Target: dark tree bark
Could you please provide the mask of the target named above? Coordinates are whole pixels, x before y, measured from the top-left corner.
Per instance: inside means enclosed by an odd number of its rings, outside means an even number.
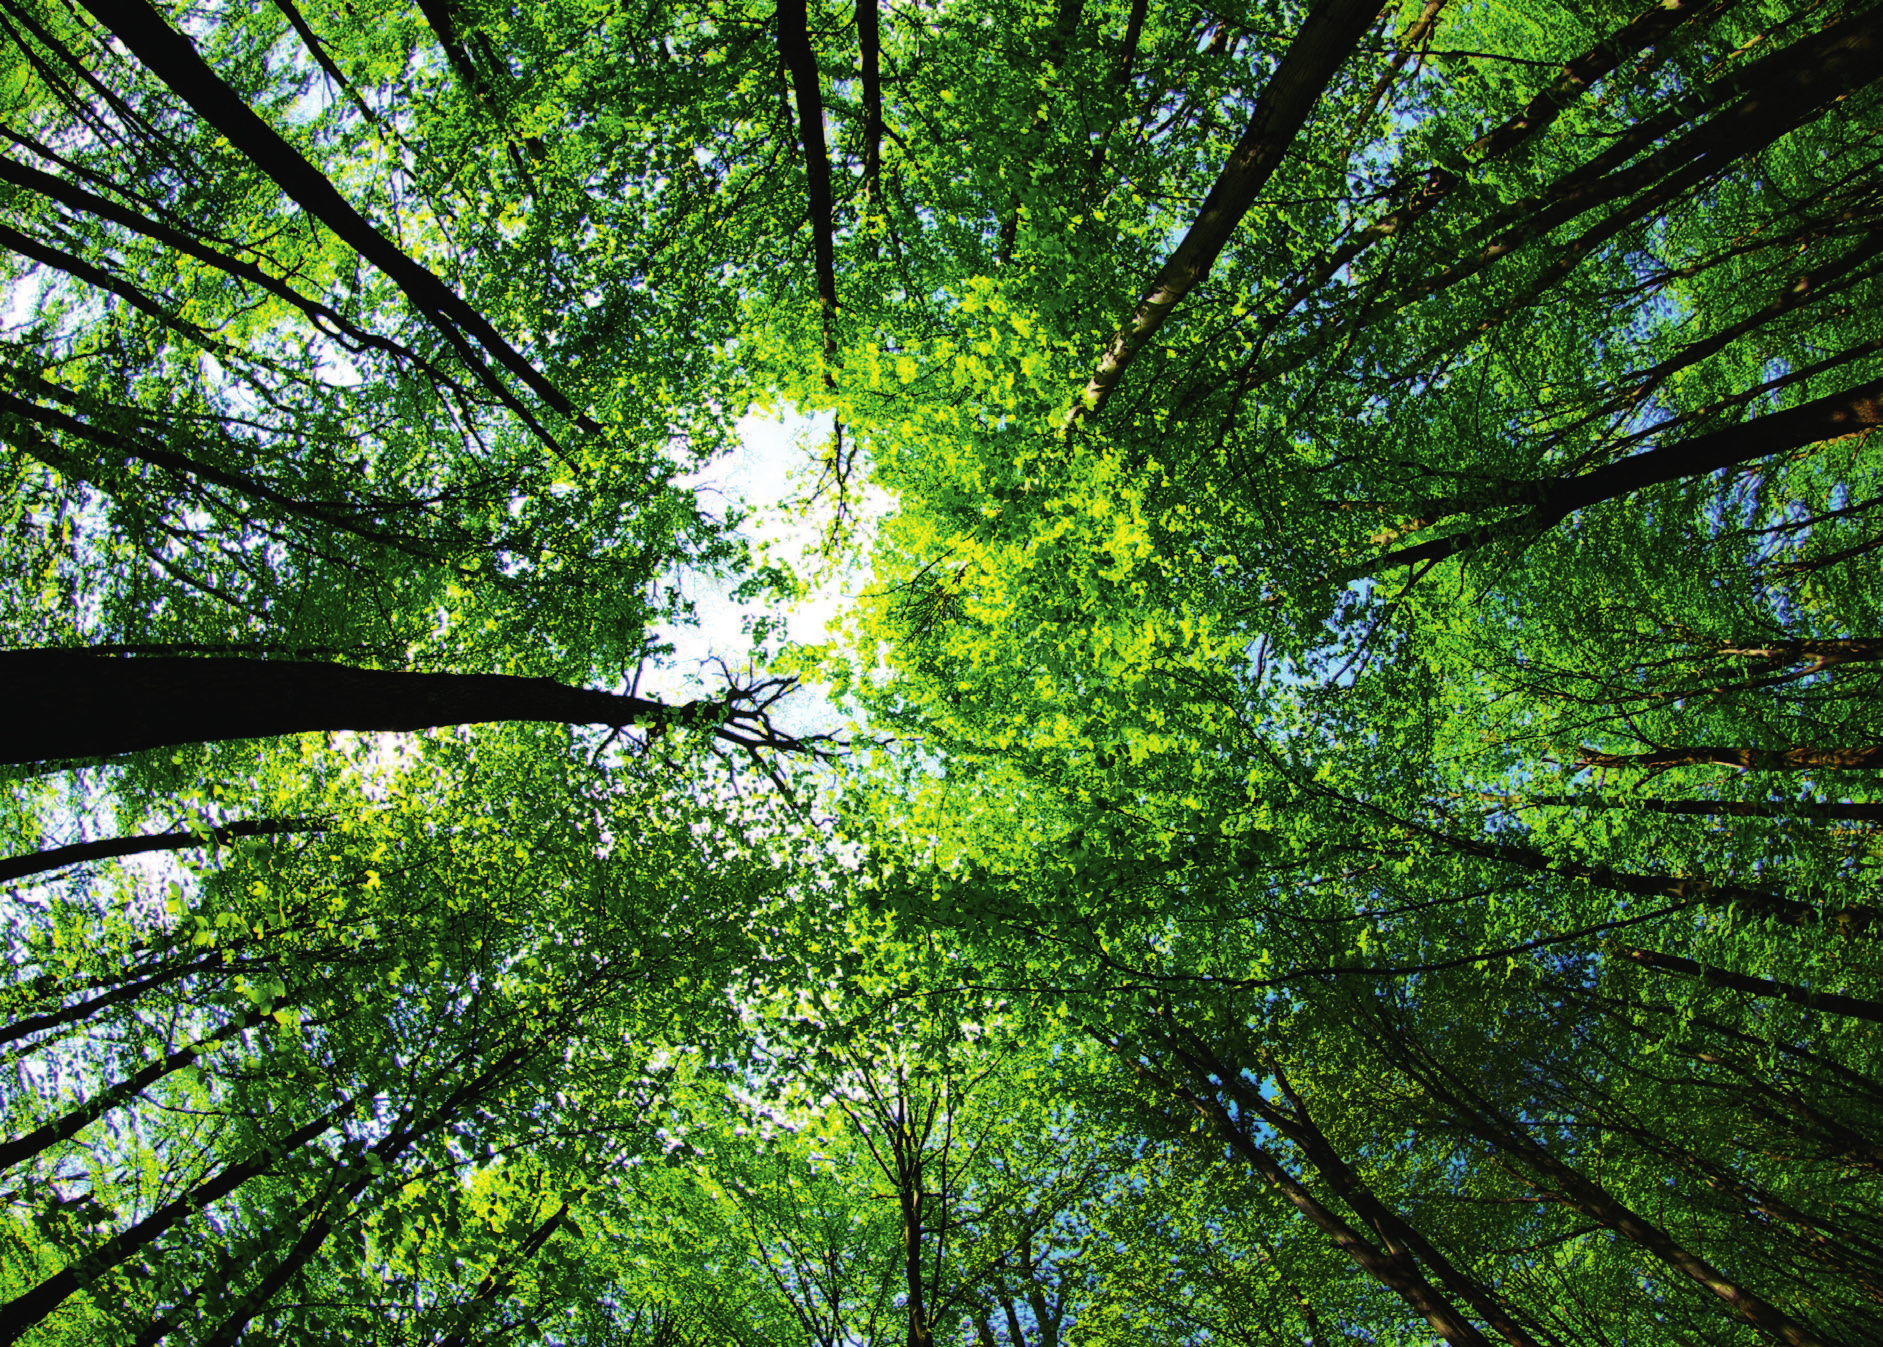
[[[1117,65],[1113,80],[1115,104],[1121,109],[1128,104],[1135,64],[1143,26],[1148,11],[1148,0],[1134,0],[1128,15],[1126,32],[1121,42]],[[1099,190],[1097,185],[1113,131],[1120,117],[1111,117],[1102,129],[1099,140],[1093,151],[1087,176],[1094,192]]]
[[[61,411],[0,391],[0,417],[16,419],[13,426],[0,425],[18,449],[57,471],[108,491],[95,467],[77,460],[30,426],[35,423],[87,441],[131,461],[147,463],[181,479],[214,485],[274,507],[289,516],[327,528],[340,530],[430,564],[444,563],[464,549],[432,548],[416,543],[407,534],[372,526],[372,510],[363,510],[344,502],[303,501],[258,478],[210,464],[141,437],[109,431]]]
[[[1835,1347],[1804,1324],[1740,1284],[1658,1226],[1639,1215],[1596,1182],[1534,1139],[1524,1125],[1506,1114],[1414,1046],[1404,1033],[1387,1027],[1386,1034],[1402,1067],[1439,1100],[1454,1110],[1459,1121],[1472,1135],[1531,1170],[1544,1185],[1543,1195],[1614,1232],[1705,1289],[1745,1321],[1788,1347]]]
[[[1578,759],[1578,766],[1613,768],[1646,768],[1664,770],[1681,766],[1717,765],[1755,771],[1868,770],[1883,768],[1883,745],[1866,745],[1848,748],[1821,749],[1796,747],[1779,751],[1733,746],[1692,746],[1632,754],[1586,753]]]
[[[470,336],[549,405],[588,432],[600,427],[585,416],[478,312],[433,273],[399,249],[353,207],[321,173],[261,119],[200,57],[188,38],[173,28],[147,0],[83,0],[84,6],[152,72],[269,177],[298,206],[326,226],[401,288],[414,305],[449,338],[459,339],[457,329]]]
[[[212,1333],[201,1340],[205,1347],[235,1347],[247,1326],[288,1282],[311,1262],[337,1227],[347,1219],[355,1200],[377,1177],[363,1166],[354,1178],[349,1178],[305,1227],[297,1240],[251,1290],[239,1297],[235,1308]],[[409,1149],[443,1127],[487,1095],[515,1072],[539,1044],[514,1049],[442,1101],[428,1116],[410,1128],[398,1129],[370,1148],[388,1170]],[[149,1347],[174,1328],[174,1323],[159,1325],[165,1331],[138,1339],[139,1347]]]
[[[1757,996],[1785,1000],[1814,1010],[1883,1024],[1883,1001],[1816,991],[1791,983],[1752,977],[1705,965],[1686,958],[1638,948],[1625,948],[1617,951],[1619,957],[1644,968],[1698,979],[1710,986],[1740,991]]]
[[[308,297],[256,265],[214,248],[185,231],[168,226],[61,178],[0,156],[0,180],[32,192],[76,212],[112,223],[205,263],[233,277],[254,284],[297,308],[318,328],[335,332],[357,345],[378,350],[423,369],[429,377],[456,388],[457,384],[414,352],[386,338],[362,330],[332,308]]]
[[[1303,364],[1362,328],[1461,282],[1546,235],[1552,228],[1635,192],[1640,194],[1560,249],[1515,300],[1481,319],[1467,335],[1479,335],[1535,302],[1613,236],[1664,209],[1683,194],[1822,113],[1849,90],[1883,77],[1877,49],[1883,40],[1883,20],[1869,12],[1855,16],[1760,59],[1631,127],[1605,150],[1534,195],[1511,204],[1480,223],[1478,233],[1495,233],[1478,251],[1360,309],[1347,319],[1321,323],[1308,340],[1269,361],[1260,361],[1264,326],[1233,392],[1238,396]],[[1459,185],[1456,175],[1435,169],[1421,193],[1357,237],[1290,296],[1279,312],[1285,314],[1347,263],[1382,240],[1402,233]],[[1506,124],[1509,135],[1492,134],[1502,155],[1536,131],[1519,117]],[[1653,150],[1657,141],[1736,98],[1736,102],[1696,128]],[[1683,6],[1683,16],[1714,18],[1711,12]],[[1197,388],[1185,400],[1200,398],[1207,389]],[[1647,23],[1635,37],[1660,27]]]
[[[209,956],[193,962],[181,964],[126,983],[96,997],[60,1010],[31,1016],[0,1029],[0,1043],[9,1043],[31,1034],[80,1022],[113,1006],[133,1000],[147,991],[176,982],[195,973],[217,971],[245,972],[254,969],[259,961],[251,960],[239,965],[228,962],[223,956],[230,951],[224,946]]]
[[[1055,22],[1048,38],[1045,55],[1047,67],[1056,72],[1062,67],[1067,49],[1076,34],[1083,14],[1084,0],[1061,0]],[[996,245],[995,261],[997,265],[1005,265],[1011,261],[1017,238],[1021,200],[1016,196],[1011,202]],[[1032,160],[1037,142],[1046,129],[1047,119],[1043,112],[1036,112],[1022,137],[1021,170],[1029,175],[1032,171]]]
[[[816,288],[823,322],[827,360],[836,354],[835,319],[838,304],[834,257],[834,212],[817,60],[809,39],[806,0],[779,0],[776,19],[779,49],[790,76],[806,173],[809,214],[812,237]]]
[[[1086,1030],[1137,1076],[1196,1113],[1232,1149],[1361,1270],[1408,1305],[1451,1347],[1490,1347],[1484,1335],[1423,1276],[1413,1259],[1403,1251],[1381,1250],[1301,1184],[1273,1154],[1251,1137],[1224,1105],[1210,1093],[1195,1091],[1145,1066],[1130,1047],[1089,1025]]]
[[[107,756],[181,744],[276,736],[313,731],[407,731],[491,721],[535,721],[578,725],[637,726],[699,725],[737,747],[794,750],[809,743],[771,732],[763,711],[784,685],[735,691],[727,701],[698,701],[677,705],[512,675],[424,673],[368,670],[327,663],[223,658],[106,658],[70,649],[0,651],[0,694],[15,711],[0,726],[0,763]]]
[[[274,0],[323,72],[336,87],[347,95],[369,123],[378,121],[371,109],[357,91],[351,86],[326,50],[325,46],[309,25],[291,0]]]
[[[1730,10],[1735,0],[1715,3],[1710,0],[1670,0],[1647,10],[1587,52],[1566,63],[1555,82],[1537,94],[1523,110],[1475,142],[1471,148],[1474,155],[1488,159],[1498,157],[1547,128],[1569,104],[1585,94],[1595,81],[1612,72],[1626,57],[1657,44],[1687,19],[1701,15],[1710,22]]]
[[[880,17],[877,0],[856,0],[856,15],[860,52],[860,72],[863,100],[863,189],[867,203],[874,209],[881,203],[881,144],[884,132],[880,75]]]
[[[285,1156],[328,1132],[357,1102],[350,1098],[296,1130],[286,1134],[247,1159],[232,1164],[81,1257],[0,1308],[0,1347],[15,1341],[85,1285],[109,1273],[191,1215],[228,1196],[247,1181],[273,1168]]]
[[[1187,1040],[1187,1046],[1167,1045],[1201,1087],[1212,1081],[1234,1099],[1239,1109],[1258,1117],[1301,1149],[1324,1183],[1372,1231],[1384,1241],[1389,1254],[1397,1253],[1428,1268],[1449,1296],[1468,1305],[1512,1347],[1539,1347],[1535,1339],[1513,1316],[1508,1305],[1492,1288],[1457,1267],[1419,1231],[1376,1195],[1325,1137],[1277,1064],[1267,1064],[1290,1106],[1285,1110],[1245,1083],[1237,1069],[1223,1062],[1193,1035],[1176,1026],[1173,1033]]]
[[[1810,820],[1883,822],[1883,803],[1821,803],[1814,801],[1755,801],[1677,800],[1657,798],[1603,797],[1564,794],[1530,796],[1523,801],[1526,806],[1634,810],[1684,816],[1765,817],[1774,818],[1793,817]]]
[[[1557,860],[1533,848],[1461,837],[1398,819],[1399,825],[1463,854],[1481,857],[1532,872],[1585,881],[1616,892],[1647,898],[1673,898],[1715,907],[1731,907],[1751,917],[1791,926],[1808,926],[1827,922],[1846,935],[1866,935],[1883,927],[1883,910],[1862,904],[1827,909],[1773,892],[1739,885],[1715,883],[1701,875],[1675,876],[1630,873],[1607,867]]]
[[[93,861],[152,852],[226,845],[234,838],[271,836],[320,831],[325,821],[311,818],[286,818],[238,821],[208,828],[202,832],[187,830],[104,839],[67,845],[0,859],[0,882],[8,882],[29,875]],[[0,1029],[0,1041],[4,1041],[7,1032]]]
[[[482,1279],[464,1308],[464,1320],[459,1330],[441,1341],[438,1347],[469,1347],[471,1325],[493,1299],[503,1293],[514,1278],[516,1269],[534,1257],[564,1222],[569,1212],[569,1203],[564,1200],[550,1217],[537,1227],[518,1248],[514,1256],[500,1269],[495,1267]]]
[[[1185,236],[1158,273],[1123,327],[1112,338],[1067,420],[1068,429],[1097,416],[1136,355],[1161,328],[1177,305],[1206,278],[1240,221],[1277,168],[1330,81],[1379,13],[1372,0],[1318,0],[1260,95],[1249,124]]]
[[[1366,124],[1414,52],[1430,37],[1447,0],[1427,0],[1426,4],[1398,40],[1395,50],[1388,60],[1387,66],[1364,101],[1344,148],[1349,156],[1353,147],[1365,132]]]
[[[1657,485],[1705,475],[1729,467],[1849,435],[1883,423],[1883,378],[1788,409],[1628,457],[1573,477],[1518,482],[1497,489],[1494,500],[1476,501],[1466,498],[1437,502],[1420,514],[1429,523],[1470,509],[1498,505],[1528,504],[1532,508],[1516,519],[1466,530],[1389,553],[1341,575],[1349,580],[1403,566],[1419,566],[1466,553],[1501,537],[1532,539],[1583,509]]]
[[[19,1137],[0,1145],[0,1171],[7,1169],[70,1137],[103,1114],[123,1105],[163,1077],[191,1066],[206,1048],[261,1024],[267,1017],[259,1012],[248,1012],[187,1047],[168,1054],[63,1115]]]

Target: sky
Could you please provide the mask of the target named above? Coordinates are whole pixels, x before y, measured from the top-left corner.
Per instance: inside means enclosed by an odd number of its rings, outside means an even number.
[[[830,434],[830,416],[803,416],[788,408],[781,413],[749,415],[738,424],[740,449],[679,482],[701,494],[703,506],[716,513],[736,506],[750,512],[740,534],[809,581],[819,570],[809,553],[817,537],[821,511],[808,515],[788,508],[786,502],[805,493],[815,476],[813,450]],[[767,610],[735,604],[727,595],[728,586],[688,574],[681,583],[697,607],[698,627],[659,627],[658,634],[676,650],[663,669],[645,672],[640,691],[667,699],[692,697],[718,681],[713,658],[742,669],[751,643],[741,624]],[[854,566],[816,581],[804,598],[785,612],[789,640],[803,645],[825,641],[828,625],[854,598],[865,577],[862,568]],[[787,700],[778,727],[796,733],[838,729],[839,716],[815,688],[804,688]],[[857,512],[867,521],[881,516],[889,507],[888,496],[870,487]]]

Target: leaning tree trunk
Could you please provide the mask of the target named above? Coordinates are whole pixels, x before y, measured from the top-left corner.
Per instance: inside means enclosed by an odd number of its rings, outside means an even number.
[[[108,658],[73,649],[0,651],[0,698],[14,711],[0,726],[0,763],[24,763],[111,755],[182,744],[277,736],[310,731],[405,731],[489,721],[535,721],[616,726],[685,723],[718,724],[725,718],[725,703],[698,702],[676,707],[638,697],[567,686],[544,678],[367,670],[327,663],[229,658]]]

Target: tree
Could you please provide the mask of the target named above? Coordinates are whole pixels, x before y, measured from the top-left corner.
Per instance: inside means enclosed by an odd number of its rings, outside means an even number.
[[[802,2],[605,8],[562,0],[75,6],[0,0],[8,567],[0,591],[12,719],[0,837],[8,856],[6,1296],[30,1341],[405,1340],[1067,1342],[1831,1343],[1877,1338],[1878,719],[1879,25],[1871,0],[1188,5],[970,0],[930,9]],[[685,482],[755,405],[823,416],[804,497],[828,567],[870,570],[843,629],[820,648],[781,649],[767,609],[717,692],[649,693],[698,577],[773,602],[799,585]],[[868,727],[826,739],[772,719],[795,680],[822,684]]]

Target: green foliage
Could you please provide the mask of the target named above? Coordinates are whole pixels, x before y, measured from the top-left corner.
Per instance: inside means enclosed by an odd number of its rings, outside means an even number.
[[[740,506],[687,491],[753,407],[825,417],[798,506],[830,572],[868,575],[828,643],[773,653],[853,717],[844,756],[724,765],[690,713],[613,731],[537,724],[238,740],[10,769],[0,828],[19,875],[4,903],[0,1340],[45,1343],[1002,1344],[1854,1344],[1883,1338],[1878,670],[1882,11],[1872,3],[1395,5],[1345,55],[1288,145],[1263,118],[1342,0],[1230,8],[971,0],[924,8],[805,5],[813,70],[784,49],[780,7],[464,2],[69,6],[0,0],[0,239],[8,300],[0,342],[0,614],[9,647],[300,660],[637,688],[703,580],[761,604],[756,650],[810,580],[750,547]],[[826,222],[798,129],[822,117],[833,189]],[[1236,218],[1198,272],[1166,264],[1226,210]],[[192,45],[206,66],[166,65],[151,34]],[[205,101],[225,84],[256,125]]]

